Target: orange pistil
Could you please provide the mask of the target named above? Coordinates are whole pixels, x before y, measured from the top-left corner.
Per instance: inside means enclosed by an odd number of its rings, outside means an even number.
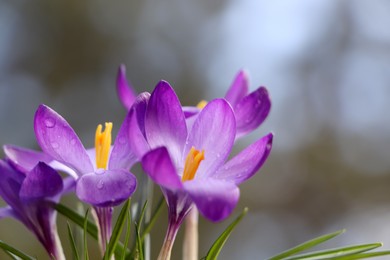
[[[183,183],[185,181],[192,180],[195,176],[197,170],[202,160],[204,160],[204,151],[202,150],[201,152],[192,147],[186,158],[182,179]]]
[[[109,153],[111,145],[111,133],[113,124],[110,121],[109,123],[105,123],[105,129],[102,133],[102,126],[100,123],[97,127],[95,137],[95,141],[96,161],[96,165],[99,170],[99,168],[106,169],[107,167]]]
[[[208,102],[204,100],[201,100],[196,106],[197,108],[202,109],[206,106]]]

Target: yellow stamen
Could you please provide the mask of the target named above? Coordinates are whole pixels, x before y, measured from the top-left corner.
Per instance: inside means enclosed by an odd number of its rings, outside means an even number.
[[[191,180],[195,177],[196,172],[202,160],[204,160],[204,151],[202,150],[201,152],[192,147],[186,158],[184,169],[182,177],[182,181],[186,181]]]
[[[196,106],[197,108],[202,109],[206,106],[208,102],[204,100],[201,100]]]
[[[111,145],[111,133],[113,124],[110,122],[106,122],[105,125],[105,129],[102,133],[102,126],[100,123],[97,127],[95,137],[95,141],[96,161],[96,165],[99,170],[99,168],[106,169],[107,167],[109,153]]]

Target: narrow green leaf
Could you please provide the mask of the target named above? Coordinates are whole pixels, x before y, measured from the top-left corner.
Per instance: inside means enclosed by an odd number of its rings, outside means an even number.
[[[379,251],[379,252],[361,253],[359,254],[346,256],[334,258],[334,260],[350,260],[363,259],[375,257],[379,256],[390,255],[390,251]]]
[[[130,203],[130,199],[128,199],[123,206],[116,222],[109,242],[108,247],[106,250],[107,259],[110,259],[115,250],[116,246],[118,242],[128,215],[127,212],[129,211],[131,202]]]
[[[84,220],[83,228],[84,230],[84,234],[83,238],[84,244],[83,243],[84,251],[84,258],[85,260],[89,260],[88,252],[87,241],[87,235],[88,219],[89,209],[87,209]]]
[[[136,255],[136,259],[140,260],[144,260],[143,251],[143,245],[140,236],[139,232],[140,228],[138,224],[136,223],[135,222],[136,238],[136,244],[137,246],[136,251],[137,251]]]
[[[210,249],[205,257],[206,260],[212,260],[217,259],[218,256],[221,250],[229,237],[231,233],[239,222],[240,222],[247,213],[248,212],[248,208],[244,208],[243,212],[232,222],[218,238],[214,243]]]
[[[2,248],[5,252],[10,253],[18,257],[19,257],[24,260],[35,260],[35,258],[30,256],[19,250],[11,246],[0,240],[0,248]]]
[[[58,212],[66,217],[72,221],[79,226],[83,228],[84,226],[85,217],[79,214],[66,206],[62,204],[53,204],[53,206]],[[95,224],[88,220],[87,221],[87,231],[93,238],[97,240],[98,238],[98,230]]]
[[[128,246],[130,236],[131,232],[130,233],[131,229],[131,217],[130,210],[128,210],[127,213],[127,226],[125,238],[124,247],[127,248]],[[124,260],[126,255],[126,251],[124,250],[123,250],[121,259]]]
[[[164,197],[162,196],[159,201],[155,209],[152,214],[150,221],[147,223],[146,224],[143,231],[141,236],[141,240],[144,241],[145,236],[150,233],[150,232],[156,221],[160,213],[163,208],[164,202]]]
[[[313,239],[303,243],[299,245],[281,253],[270,258],[269,260],[280,260],[300,252],[306,250],[331,239],[345,232],[345,230],[341,230],[333,233],[327,234]]]
[[[73,255],[76,260],[79,260],[80,259],[79,256],[77,249],[77,248],[74,238],[69,222],[67,222],[68,235],[69,237],[70,242]]]
[[[304,254],[293,256],[284,259],[287,260],[311,260],[332,259],[336,259],[334,258],[345,256],[352,255],[368,251],[382,246],[382,244],[380,243],[371,243],[373,244],[368,244],[352,246],[345,247],[327,250],[320,251]]]

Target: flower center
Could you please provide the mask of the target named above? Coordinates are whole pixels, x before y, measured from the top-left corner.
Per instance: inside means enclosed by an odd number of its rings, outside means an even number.
[[[208,102],[204,100],[201,100],[196,106],[197,108],[202,109],[206,106]]]
[[[102,133],[102,126],[100,123],[97,127],[95,137],[95,141],[96,161],[96,167],[99,169],[106,169],[108,161],[109,153],[111,145],[111,133],[113,124],[110,122],[106,122],[105,125],[105,129]]]
[[[186,158],[182,179],[183,183],[185,181],[192,180],[195,176],[197,170],[202,160],[204,160],[204,151],[202,150],[201,152],[193,147],[192,147]]]

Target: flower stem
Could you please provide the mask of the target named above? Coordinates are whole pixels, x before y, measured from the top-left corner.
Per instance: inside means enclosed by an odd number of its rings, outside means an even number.
[[[172,219],[170,219],[167,232],[165,237],[164,242],[158,257],[157,259],[160,260],[170,260],[171,256],[171,253],[174,242],[178,231],[180,226],[181,221],[176,221]]]
[[[112,232],[112,220],[113,208],[111,207],[94,207],[95,215],[94,213],[95,220],[98,224],[99,234],[99,245],[101,250],[102,256],[103,256],[106,250],[106,246],[109,242]]]
[[[196,207],[193,207],[190,211],[185,220],[185,230],[183,246],[183,258],[181,259],[190,260],[195,260],[199,259],[198,256],[198,211]]]

